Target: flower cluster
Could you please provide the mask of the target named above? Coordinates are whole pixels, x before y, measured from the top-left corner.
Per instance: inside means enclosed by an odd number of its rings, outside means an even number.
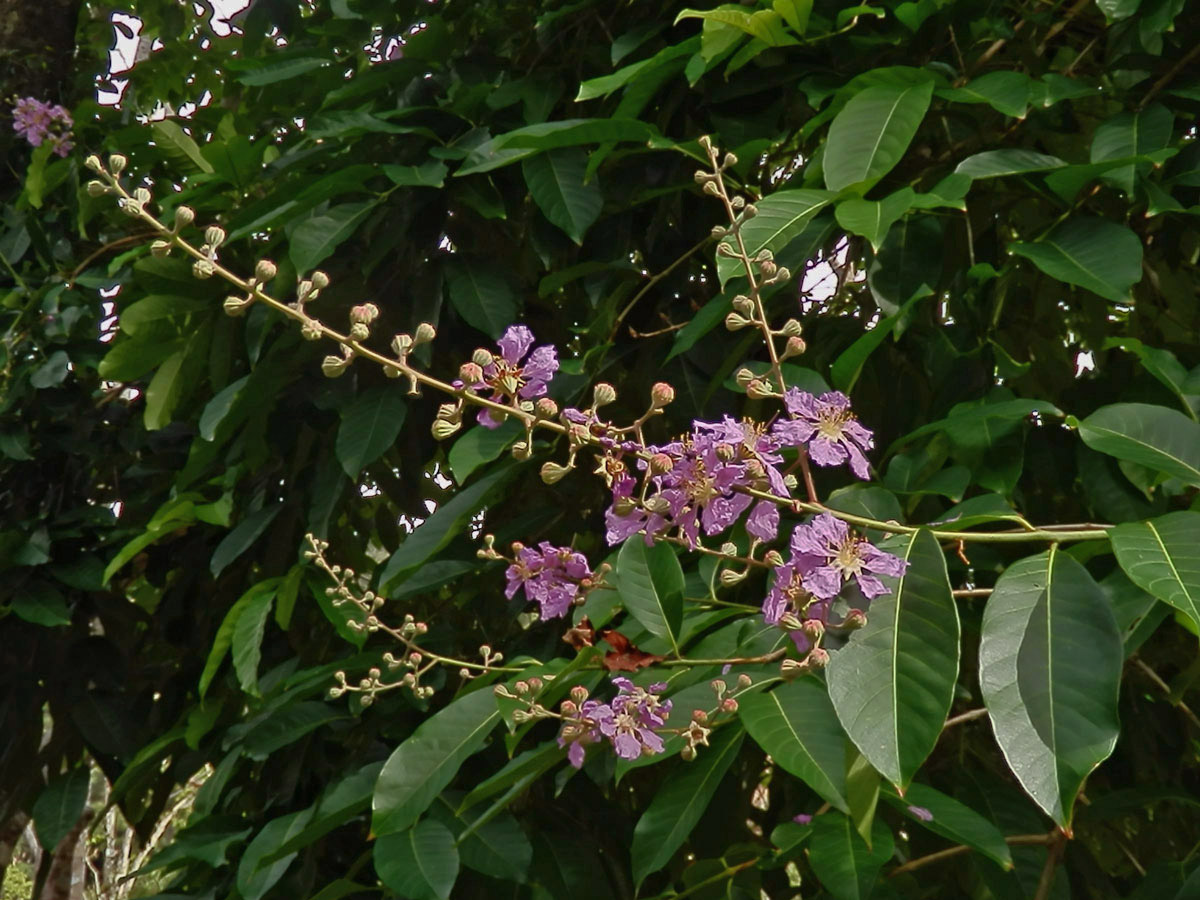
[[[594,575],[585,556],[568,548],[555,547],[547,542],[541,542],[537,549],[514,544],[515,559],[506,571],[506,595],[510,600],[523,588],[527,598],[539,604],[542,620],[564,616],[581,595],[595,585]]]
[[[575,768],[580,768],[584,760],[586,745],[608,739],[618,757],[627,760],[662,752],[664,747],[663,739],[652,729],[663,727],[672,709],[672,701],[660,699],[659,694],[667,688],[666,683],[654,683],[645,688],[637,687],[626,677],[614,677],[612,681],[620,693],[607,703],[586,699],[576,709],[571,701],[565,702],[563,712],[570,717],[558,737],[559,746],[568,746],[568,759]]]
[[[509,326],[498,341],[499,355],[493,354],[486,350],[478,351],[472,361],[461,367],[459,381],[455,382],[455,387],[465,387],[476,393],[490,392],[489,400],[501,404],[519,406],[522,401],[531,401],[546,394],[549,382],[560,367],[554,345],[544,345],[530,351],[534,338],[532,332],[524,325]],[[496,428],[503,422],[503,414],[489,408],[482,408],[478,414],[477,421],[488,428]]]
[[[889,591],[875,575],[881,574],[900,578],[909,564],[898,557],[880,550],[861,537],[853,534],[846,523],[827,513],[817,516],[809,522],[796,527],[791,537],[789,559],[775,569],[775,580],[763,603],[764,620],[769,624],[775,624],[788,614],[827,624],[830,605],[845,583],[853,578],[866,598],[871,599]]]
[[[50,105],[31,97],[17,99],[13,108],[14,130],[36,148],[45,142],[52,146],[54,153],[65,158],[73,147],[70,132],[73,125],[73,120],[65,108],[60,105]]]
[[[851,469],[860,479],[869,480],[870,474],[865,452],[873,447],[872,433],[859,423],[850,409],[849,399],[842,392],[830,391],[818,396],[791,387],[784,395],[784,403],[792,418],[775,423],[772,434],[788,446],[804,446],[814,462],[823,466],[833,466],[848,461]]]

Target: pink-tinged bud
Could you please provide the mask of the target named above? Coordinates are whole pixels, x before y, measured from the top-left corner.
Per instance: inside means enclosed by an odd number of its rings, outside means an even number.
[[[517,681],[513,687],[514,691],[519,695],[523,695],[528,693],[530,689],[530,684],[524,681]]]
[[[828,664],[830,658],[829,653],[822,648],[815,648],[809,654],[805,661],[813,671],[818,671],[824,669]]]
[[[367,325],[371,324],[379,315],[379,310],[373,303],[366,303],[352,307],[350,314],[350,323]]]
[[[843,626],[846,630],[857,630],[866,626],[867,622],[866,614],[862,610],[855,608],[848,612],[844,621]]]
[[[548,397],[543,397],[538,399],[535,405],[535,413],[541,418],[549,419],[557,416],[559,410],[556,402]]]
[[[727,697],[722,700],[720,706],[723,712],[732,713],[738,711],[738,703],[736,699],[732,697]]]
[[[659,452],[652,455],[649,461],[649,466],[650,472],[654,475],[663,475],[671,472],[674,466],[674,462],[668,454]]]
[[[539,677],[535,676],[529,679],[528,683],[531,690],[535,692],[540,691],[544,685],[544,682]]]
[[[803,338],[796,336],[792,336],[787,339],[783,353],[781,358],[785,359],[801,355],[806,352],[807,346]]]
[[[263,283],[273,281],[277,273],[277,266],[271,260],[263,259],[257,262],[255,268],[255,279],[259,282]]]
[[[460,368],[459,373],[459,377],[462,382],[468,386],[480,383],[483,379],[483,372],[481,367],[474,362],[466,362]]]
[[[702,709],[693,710],[691,720],[702,725],[708,723],[708,715],[706,711]]]
[[[610,404],[617,399],[617,393],[615,389],[611,384],[605,383],[597,383],[593,389],[593,407],[598,408]]]
[[[777,550],[768,550],[764,557],[764,562],[769,566],[777,568],[785,563],[781,553]]]
[[[667,406],[675,399],[675,392],[673,387],[663,382],[659,382],[654,384],[651,390],[651,402],[652,408],[657,409]]]
[[[825,631],[824,623],[817,619],[809,619],[804,622],[802,628],[805,635],[810,641],[815,643],[821,639]]]
[[[570,690],[570,696],[575,702],[581,704],[586,701],[589,695],[588,689],[582,685],[575,685]]]
[[[560,713],[564,716],[572,717],[578,715],[578,707],[572,700],[563,700],[560,705]]]
[[[775,396],[774,392],[771,388],[769,384],[761,379],[754,379],[747,385],[746,390],[748,396],[752,399],[768,399]]]

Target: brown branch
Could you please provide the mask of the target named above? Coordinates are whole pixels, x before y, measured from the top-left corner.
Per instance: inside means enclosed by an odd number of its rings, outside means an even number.
[[[966,845],[958,845],[913,859],[899,866],[889,874],[889,878],[924,867],[929,864],[966,853],[972,848]],[[1054,846],[1060,846],[1064,843],[1060,832],[1051,832],[1047,834],[1031,834],[1010,836],[1005,838],[1006,843],[1010,845],[1033,845],[1042,844]]]
[[[1141,99],[1136,107],[1138,111],[1142,109],[1191,62],[1200,54],[1200,42],[1197,42],[1190,51],[1186,54],[1163,76],[1157,81]]]
[[[95,259],[116,248],[128,244],[137,243],[156,236],[157,231],[149,231],[123,237],[103,245],[88,256],[68,274],[64,278],[68,288],[73,288],[76,279]]]
[[[621,311],[614,322],[607,339],[609,343],[613,341],[624,319],[643,296],[647,293],[660,281],[668,275],[676,268],[702,248],[711,240],[712,236],[708,235],[694,245],[660,272],[650,278]]]
[[[978,708],[960,714],[947,719],[943,726],[943,731],[948,728],[986,716],[988,711],[984,708]]]
[[[952,595],[956,598],[961,598],[984,597],[990,596],[993,591],[993,588],[975,588],[971,589],[957,589],[952,591]]]
[[[1177,707],[1196,727],[1200,728],[1200,719],[1182,699],[1174,699],[1170,688],[1154,670],[1138,657],[1134,657],[1133,661],[1153,683],[1165,693],[1171,703]]]
[[[1047,900],[1054,881],[1056,869],[1065,849],[1066,837],[1059,833],[1053,833],[1049,836],[1053,839],[1049,843],[1049,852],[1046,859],[1033,900]]]

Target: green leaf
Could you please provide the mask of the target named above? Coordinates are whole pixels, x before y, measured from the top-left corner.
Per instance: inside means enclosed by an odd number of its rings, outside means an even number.
[[[635,884],[640,886],[647,876],[665,867],[697,824],[715,793],[722,778],[736,757],[745,735],[740,727],[726,725],[713,736],[709,748],[702,747],[695,760],[682,766],[671,779],[665,781],[635,826],[631,851],[632,872]]]
[[[192,172],[214,173],[213,167],[202,154],[198,145],[183,129],[178,123],[170,119],[164,119],[153,123],[151,127],[154,143],[161,148],[170,161],[177,167]]]
[[[239,615],[234,625],[231,643],[234,669],[243,692],[258,697],[258,668],[261,658],[261,647],[267,621],[276,592],[272,590],[256,594]]]
[[[682,621],[684,578],[680,564],[674,550],[669,544],[656,542],[647,548],[643,535],[633,535],[625,541],[619,552],[614,576],[622,603],[630,614],[653,635],[669,641],[676,649]]]
[[[1089,160],[1094,163],[1145,155],[1167,148],[1171,141],[1174,117],[1170,110],[1158,102],[1141,109],[1118,113],[1096,127],[1093,137]],[[1149,169],[1151,165],[1143,163],[1139,167],[1132,164],[1123,166],[1107,175],[1106,179],[1127,192],[1132,192],[1136,168]]]
[[[52,852],[74,827],[82,814],[86,805],[90,779],[90,768],[85,764],[53,779],[40,793],[34,803],[31,811],[39,843],[46,852]]]
[[[179,376],[185,357],[185,351],[181,350],[173,354],[158,368],[146,389],[144,395],[145,405],[143,415],[144,426],[149,431],[159,430],[170,423],[172,413],[180,398],[183,387],[183,379]]]
[[[526,834],[513,816],[505,811],[485,810],[479,817],[465,816],[455,809],[458,793],[444,792],[432,808],[432,814],[452,831],[463,865],[494,878],[521,883],[526,881],[533,854],[533,848]]]
[[[447,827],[438,821],[426,819],[406,831],[380,837],[375,843],[373,852],[375,867],[381,881],[401,897],[417,900],[447,900],[458,876],[460,860],[453,836]]]
[[[486,687],[458,699],[427,720],[391,754],[380,775],[373,798],[372,832],[379,836],[402,831],[410,827],[454,777],[463,762],[482,747],[488,736],[501,719],[494,694]]]
[[[209,299],[162,294],[154,294],[137,301],[120,311],[119,320],[121,331],[130,336],[142,336],[152,341],[158,334],[156,327],[161,323],[169,323],[170,327],[183,330],[185,323],[173,321],[198,312],[211,311],[214,307],[213,301]]]
[[[508,789],[513,785],[531,775],[536,777],[566,758],[566,750],[558,746],[557,742],[551,741],[521,753],[512,759],[496,773],[475,785],[461,802],[457,810],[459,814],[485,799]]]
[[[933,82],[928,82],[902,87],[878,86],[868,87],[851,98],[831,123],[824,154],[824,176],[827,189],[837,191],[853,186],[864,191],[874,184],[894,167],[905,153],[924,117],[932,96]]]
[[[266,824],[252,840],[242,855],[238,866],[236,882],[238,893],[243,900],[260,900],[282,877],[295,857],[294,853],[268,865],[262,865],[263,859],[278,847],[304,828],[311,816],[312,810],[308,808],[276,818]]]
[[[876,770],[903,791],[938,741],[953,699],[960,654],[960,624],[942,549],[933,534],[925,529],[884,542],[881,547],[909,562],[906,574],[897,580],[884,575],[881,579],[893,592],[873,599],[866,627],[853,633],[847,645],[832,656],[827,672],[829,694],[846,733]]]
[[[587,165],[587,157],[583,150],[576,148],[560,148],[527,158],[521,164],[526,183],[535,202],[549,221],[557,226],[578,245],[582,245],[584,234],[599,216],[604,202],[604,196],[595,180],[586,183],[584,178]]]
[[[382,166],[382,171],[393,183],[399,186],[408,186],[442,188],[448,169],[444,162],[433,160],[417,166],[389,164]]]
[[[34,369],[30,375],[29,384],[36,389],[44,389],[58,386],[66,379],[70,371],[70,360],[68,354],[64,351],[60,350],[54,352],[40,365]]]
[[[908,787],[903,798],[889,791],[882,796],[893,806],[930,831],[958,844],[970,847],[1006,869],[1013,868],[1011,853],[1002,833],[995,824],[973,809],[933,788],[919,783],[912,783]],[[932,819],[913,811],[914,807],[931,815]]]
[[[955,167],[955,173],[965,174],[977,180],[1058,169],[1068,165],[1065,161],[1057,157],[1022,149],[1006,149],[980,152],[963,160]]]
[[[1130,17],[1138,10],[1141,0],[1097,0],[1097,5],[1110,22]]]
[[[298,833],[265,858],[263,862],[271,862],[310,845],[336,828],[350,821],[369,809],[373,790],[383,763],[373,762],[367,764],[326,788],[317,802],[311,807],[312,815],[307,825]]]
[[[961,88],[938,89],[937,95],[952,102],[989,104],[996,110],[1007,116],[1023,119],[1026,115],[1034,82],[1027,74],[1013,71],[993,71],[976,78]]]
[[[273,597],[279,579],[268,579],[253,586],[248,590],[232,605],[219,626],[200,678],[198,691],[200,696],[204,697],[206,691],[231,645],[234,631],[238,619],[249,605],[260,595],[265,593]]]
[[[1135,233],[1126,227],[1101,219],[1089,217],[1073,217],[1056,226],[1047,237],[1031,243],[1015,243],[1008,245],[1011,251],[1032,261],[1043,272],[1060,281],[1076,285],[1115,302],[1129,302],[1131,287],[1142,279],[1142,243]]]
[[[214,578],[218,577],[224,569],[255,543],[283,508],[283,503],[278,503],[259,510],[247,516],[224,537],[214,550],[210,563],[210,570]]]
[[[335,251],[337,247],[352,235],[379,201],[372,200],[338,205],[330,208],[327,212],[304,219],[289,230],[289,258],[298,273],[308,273]]]
[[[764,249],[776,253],[784,249],[793,238],[797,237],[816,216],[836,196],[831,192],[815,190],[789,190],[772,193],[756,204],[757,214],[742,225],[740,233],[751,259]],[[716,254],[717,271],[722,289],[731,277],[745,274],[739,261],[721,254]]]
[[[153,855],[147,863],[137,871],[140,875],[180,865],[189,860],[199,860],[214,869],[228,864],[227,854],[231,846],[244,840],[251,834],[252,828],[233,828],[228,821],[205,819],[177,833],[166,847]]]
[[[872,893],[879,871],[894,852],[894,841],[890,830],[881,821],[874,821],[871,833],[872,839],[870,848],[857,832],[851,819],[843,814],[832,811],[814,818],[812,835],[809,844],[809,859],[814,871],[827,891],[837,900],[866,900]]]
[[[445,273],[450,299],[455,308],[467,323],[494,339],[498,339],[504,330],[515,321],[518,313],[518,301],[510,284],[500,269],[482,263],[470,261],[465,262],[455,261],[445,265]]]
[[[238,727],[245,730],[242,746],[245,755],[256,761],[263,761],[282,748],[294,743],[313,731],[330,723],[347,717],[336,707],[321,701],[296,702],[230,729],[233,734]]]
[[[1187,386],[1188,372],[1176,356],[1170,351],[1147,346],[1135,338],[1121,337],[1110,337],[1105,340],[1102,349],[1119,348],[1135,355],[1149,374],[1150,374],[1179,398],[1185,411],[1191,418],[1196,419],[1200,406],[1200,393],[1191,392]]]
[[[827,692],[819,680],[804,678],[781,686],[769,692],[747,694],[739,699],[739,716],[751,737],[783,769],[802,780],[821,797],[837,809],[848,812],[849,808],[845,795],[845,736]]]
[[[494,429],[479,425],[465,432],[452,446],[447,456],[451,471],[456,481],[463,483],[482,466],[500,457],[508,447],[523,431],[523,427],[519,421],[514,418],[509,418]]]
[[[912,207],[916,194],[912,189],[906,187],[879,201],[873,201],[855,197],[845,200],[836,207],[835,214],[838,223],[849,232],[860,235],[868,240],[875,251],[879,250],[891,226]]]
[[[1200,626],[1200,512],[1180,511],[1143,522],[1117,525],[1110,533],[1114,552],[1121,567],[1134,583],[1149,593],[1187,615],[1195,625]]]
[[[1070,828],[1075,800],[1084,778],[1112,752],[1119,732],[1117,706],[1123,655],[1122,640],[1107,596],[1075,559],[1055,549],[1017,562],[1000,576],[985,608],[981,628],[980,689],[998,741],[1011,770],[1034,801],[1060,826]]]
[[[216,439],[218,429],[242,395],[243,390],[249,381],[250,376],[246,375],[232,382],[215,395],[205,406],[198,423],[198,428],[201,438],[210,442]]]
[[[380,590],[386,595],[395,580],[423,563],[440,550],[465,527],[466,523],[486,501],[491,491],[498,487],[514,473],[514,468],[508,467],[484,477],[456,494],[413,530],[386,563],[379,578]]]
[[[725,6],[712,10],[685,9],[676,16],[675,24],[684,19],[699,18],[707,22],[712,21],[733,27],[761,41],[768,47],[784,46],[798,44],[797,40],[785,32],[782,27],[783,17],[778,10],[760,10],[750,13],[731,7]]]
[[[655,126],[637,119],[611,118],[569,119],[532,125],[497,136],[492,140],[496,150],[548,150],[585,144],[610,142],[653,142],[665,146],[669,145]],[[462,170],[455,174],[467,174]]]
[[[1122,403],[1102,407],[1086,419],[1077,423],[1080,436],[1086,445],[1097,451],[1173,476],[1192,486],[1200,487],[1200,425],[1176,410],[1157,405],[1134,403]]]
[[[868,287],[879,309],[888,317],[897,314],[907,302],[918,296],[925,296],[939,285],[943,269],[944,235],[939,219],[933,215],[908,215],[891,228],[880,249],[868,267]]]
[[[237,77],[238,82],[250,86],[261,86],[295,78],[328,65],[331,61],[323,58],[300,57],[264,64]]]
[[[806,32],[813,5],[813,0],[773,0],[772,7],[784,20],[791,29],[799,36],[803,36]]]
[[[42,581],[33,581],[25,584],[14,592],[9,602],[11,611],[20,618],[28,622],[48,627],[69,625],[71,621],[71,610],[62,594],[50,584]]]
[[[356,479],[364,467],[375,461],[395,442],[404,423],[407,408],[400,390],[393,385],[383,385],[367,391],[341,410],[341,420],[336,439],[336,456],[349,478]]]
[[[931,293],[927,288],[908,299],[897,313],[881,320],[874,327],[867,331],[837,357],[830,369],[831,380],[838,390],[848,393],[852,390],[866,361],[903,320],[909,308],[916,302]]]

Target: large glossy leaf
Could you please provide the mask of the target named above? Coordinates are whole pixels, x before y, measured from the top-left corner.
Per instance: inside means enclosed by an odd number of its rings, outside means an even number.
[[[872,841],[869,847],[859,834],[850,818],[843,814],[831,811],[816,818],[813,823],[813,831],[809,843],[809,859],[814,871],[829,894],[838,900],[865,900],[872,894],[880,869],[893,854],[894,842],[890,829],[880,821],[875,821],[871,831]]]
[[[625,541],[618,555],[615,573],[618,592],[627,611],[652,634],[677,646],[683,611],[684,576],[674,549],[667,543],[656,543],[647,547],[642,535],[634,535]]]
[[[491,337],[496,339],[515,320],[518,310],[516,295],[504,274],[497,268],[475,261],[448,263],[445,269],[446,281],[451,302],[466,322]]]
[[[391,754],[380,775],[373,798],[372,831],[378,836],[408,829],[453,778],[464,761],[481,747],[501,718],[492,692],[485,688],[458,699],[426,721]]]
[[[1136,234],[1128,228],[1102,219],[1090,217],[1073,217],[1055,227],[1046,237],[1034,242],[1011,244],[1009,250],[1032,261],[1041,271],[1060,281],[1076,285],[1115,302],[1129,302],[1131,289],[1142,277],[1142,244]]]
[[[246,610],[263,596],[273,597],[281,579],[274,578],[255,584],[249,589],[232,605],[219,626],[202,671],[198,688],[199,694],[203,698],[231,645],[238,620]]]
[[[452,831],[463,865],[495,878],[523,883],[526,879],[532,859],[533,850],[530,841],[514,816],[506,811],[486,810],[478,816],[456,812],[462,793],[443,792],[432,808],[432,814]],[[478,821],[486,815],[486,821]]]
[[[338,205],[321,214],[303,220],[289,230],[290,245],[289,256],[298,273],[308,273],[333,253],[339,245],[349,238],[362,223],[378,201],[364,201]]]
[[[825,146],[824,175],[827,188],[836,192],[856,184],[866,190],[890,171],[905,153],[928,109],[933,89],[933,81],[927,81],[916,85],[868,87],[853,97],[833,120]]]
[[[172,118],[154,122],[151,126],[155,144],[160,147],[171,162],[185,171],[211,173],[215,170],[202,154],[195,140]]]
[[[297,855],[293,853],[271,863],[264,863],[265,858],[288,840],[301,831],[310,819],[312,812],[310,807],[275,819],[267,823],[251,841],[242,855],[237,870],[237,892],[245,900],[258,900],[272,888],[284,874]]]
[[[938,284],[942,274],[943,260],[943,229],[937,215],[908,215],[893,225],[868,268],[868,287],[880,310],[887,316],[895,315],[906,303],[916,297],[928,295]]]
[[[1188,385],[1188,371],[1174,354],[1168,350],[1148,346],[1136,338],[1120,337],[1110,337],[1104,341],[1103,349],[1119,348],[1135,355],[1147,372],[1179,398],[1186,413],[1193,419],[1197,419],[1200,411],[1200,394]]]
[[[412,900],[448,900],[459,870],[459,854],[452,834],[446,826],[436,820],[425,819],[406,831],[382,836],[375,841],[373,855],[376,870],[384,884],[400,896]]]
[[[1012,856],[1003,834],[994,823],[967,805],[927,785],[912,782],[902,797],[889,791],[884,793],[884,798],[893,806],[927,829],[956,843],[968,846],[1005,868],[1012,868]]]
[[[523,431],[521,423],[516,418],[510,418],[493,429],[479,424],[471,428],[455,441],[447,456],[451,471],[456,481],[463,483],[482,466],[498,458]]]
[[[336,455],[343,469],[350,478],[357,478],[362,469],[380,457],[395,441],[404,422],[407,409],[400,387],[394,383],[368,390],[343,409],[335,445]]]
[[[1178,609],[1200,628],[1200,512],[1180,511],[1147,521],[1117,525],[1111,532],[1112,545],[1120,566],[1134,583],[1152,595]]]
[[[774,192],[755,204],[758,213],[742,226],[740,233],[748,254],[753,258],[763,249],[776,253],[782,250],[809,225],[816,216],[835,196],[832,192],[816,190],[801,189]],[[719,253],[716,257],[717,270],[722,289],[730,278],[744,274],[742,263]]]
[[[882,546],[909,563],[904,577],[883,579],[893,593],[874,599],[869,609],[867,626],[852,635],[848,644],[832,656],[827,673],[830,697],[849,738],[880,773],[903,791],[935,745],[949,711],[958,674],[960,625],[941,547],[930,531],[923,530],[886,541]]]
[[[826,801],[844,812],[850,811],[845,794],[845,736],[825,687],[816,679],[806,678],[782,685],[769,692],[748,694],[739,700],[739,715],[747,731],[754,740],[783,769],[801,779]]]
[[[1187,484],[1200,487],[1200,425],[1176,410],[1157,405],[1136,403],[1120,403],[1103,407],[1084,420],[1077,423],[1079,433],[1085,444],[1095,450],[1178,478]]]
[[[1012,771],[1035,802],[1062,827],[1070,827],[1074,803],[1084,778],[1111,753],[1118,734],[1117,703],[1123,654],[1121,637],[1108,598],[1079,562],[1054,548],[1048,552],[1016,562],[1000,577],[983,613],[980,652],[980,688],[998,741]]]
[[[939,89],[936,94],[941,98],[961,103],[985,103],[1007,116],[1019,118],[1025,117],[1030,99],[1033,82],[1029,76],[1021,72],[1007,71],[992,71],[974,79],[960,88]]]
[[[638,886],[651,874],[667,864],[699,821],[717,789],[723,776],[737,755],[744,737],[744,732],[737,724],[724,726],[710,738],[710,747],[702,747],[695,761],[683,765],[672,777],[664,782],[635,826],[631,851],[633,879]]]
[[[878,201],[870,200],[854,197],[845,200],[836,207],[835,213],[838,223],[849,232],[865,237],[875,251],[879,250],[892,225],[912,207],[916,196],[912,189],[906,187]]]
[[[87,801],[90,774],[88,766],[80,766],[51,780],[38,796],[31,810],[38,841],[46,852],[52,851],[73,828],[82,814]]]
[[[1089,161],[1095,163],[1144,155],[1167,148],[1171,140],[1174,116],[1166,107],[1158,103],[1154,103],[1144,108],[1118,113],[1099,125],[1094,132]],[[1135,165],[1129,164],[1109,172],[1104,178],[1122,189],[1131,192],[1134,185]],[[1149,164],[1142,164],[1141,168],[1149,169]]]
[[[584,235],[600,214],[604,200],[603,194],[595,180],[585,183],[587,157],[583,150],[576,148],[560,148],[530,157],[523,161],[522,168],[526,183],[535,202],[549,221],[558,226],[577,244],[582,244]]]
[[[910,298],[896,313],[877,322],[874,327],[865,332],[835,359],[830,370],[831,380],[837,389],[844,392],[849,392],[857,381],[865,363],[875,351],[902,321],[905,314],[912,305],[931,293],[926,289]]]
[[[1068,165],[1065,161],[1057,157],[1028,150],[1015,149],[984,151],[966,158],[956,166],[955,172],[968,175],[977,180],[1058,169]]]

